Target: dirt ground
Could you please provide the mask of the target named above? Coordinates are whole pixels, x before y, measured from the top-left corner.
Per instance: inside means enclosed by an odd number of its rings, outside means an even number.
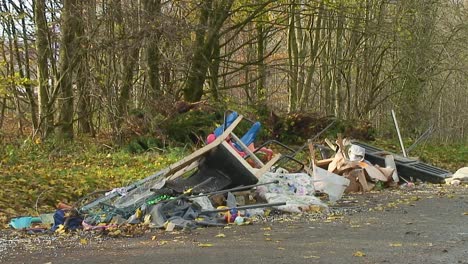
[[[82,237],[78,236],[16,236],[10,232],[3,231],[0,241],[0,262],[5,263],[211,263],[335,263],[468,263],[468,190],[467,186],[453,187],[428,185],[406,190],[387,190],[379,192],[346,196],[331,210],[338,213],[319,218],[306,214],[271,217],[247,226],[228,226],[228,228],[210,228],[198,229],[187,232],[166,232],[159,230],[152,230],[139,237],[133,238],[111,238],[95,236]]]

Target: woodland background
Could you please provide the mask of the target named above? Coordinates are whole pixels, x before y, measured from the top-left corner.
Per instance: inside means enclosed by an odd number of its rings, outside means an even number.
[[[432,162],[453,169],[466,164],[468,153],[468,1],[458,0],[208,0],[0,0],[0,179],[4,188],[0,189],[0,218],[27,211],[35,205],[50,208],[56,200],[72,200],[94,190],[123,184],[166,165],[186,154],[186,142],[197,142],[221,120],[223,111],[230,108],[264,122],[266,129],[265,136],[298,142],[312,136],[332,119],[339,120],[332,132],[355,131],[354,135],[367,140],[377,137],[382,139],[375,144],[396,137],[389,110],[395,109],[405,140],[411,142],[432,126],[431,143],[450,147],[428,147],[417,155],[432,155]],[[129,152],[119,152],[123,146]],[[140,156],[130,155],[143,152]]]
[[[178,101],[195,102],[203,100],[225,104],[251,107],[261,113],[273,111],[279,115],[290,113],[312,113],[347,120],[367,120],[380,132],[392,130],[389,111],[395,109],[405,135],[414,136],[423,133],[431,124],[437,128],[437,139],[449,142],[466,140],[468,96],[468,2],[460,0],[323,0],[310,1],[290,0],[203,0],[199,1],[179,0],[89,0],[35,1],[1,0],[0,42],[0,133],[5,134],[5,124],[14,120],[15,135],[44,138],[57,137],[71,140],[75,135],[109,133],[117,140],[122,136],[126,118],[132,113],[142,113],[155,124],[173,114],[173,104]]]

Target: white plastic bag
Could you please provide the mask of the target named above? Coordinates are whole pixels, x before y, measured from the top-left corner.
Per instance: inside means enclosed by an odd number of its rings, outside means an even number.
[[[335,202],[341,198],[343,194],[345,189],[349,186],[350,181],[343,177],[328,171],[319,167],[314,167],[313,183],[316,190],[327,193],[331,202]]]

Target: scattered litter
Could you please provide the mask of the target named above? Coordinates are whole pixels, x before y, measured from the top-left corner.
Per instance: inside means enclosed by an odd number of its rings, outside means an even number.
[[[353,256],[358,257],[363,257],[367,255],[363,252],[361,251],[357,251],[353,253]]]
[[[445,179],[445,183],[450,185],[454,185],[457,186],[463,183],[468,183],[468,167],[464,167],[459,169],[458,169],[453,176]]]
[[[361,211],[360,206],[343,202],[347,207],[339,208],[335,206],[345,193],[358,192],[369,192],[397,186],[400,179],[405,182],[399,186],[404,189],[415,188],[415,183],[407,180],[409,171],[416,166],[424,166],[417,178],[430,181],[437,181],[446,171],[429,170],[429,165],[415,162],[384,151],[379,152],[367,145],[338,137],[335,145],[327,139],[330,149],[320,148],[320,152],[327,153],[323,160],[315,160],[314,146],[309,140],[310,164],[303,163],[294,156],[305,148],[284,155],[262,146],[255,148],[254,142],[261,126],[259,122],[254,122],[244,136],[239,137],[232,132],[243,119],[242,115],[232,112],[224,118],[224,123],[213,131],[207,139],[207,145],[157,173],[126,186],[113,189],[97,199],[81,206],[72,206],[62,203],[58,205],[55,213],[41,215],[37,217],[28,216],[11,219],[10,226],[15,229],[28,229],[41,227],[42,232],[49,229],[57,235],[66,235],[67,231],[79,229],[104,233],[111,237],[127,236],[130,231],[144,233],[146,229],[157,228],[174,233],[181,230],[194,229],[211,226],[229,228],[235,225],[248,225],[258,221],[283,223],[300,219],[322,219],[326,222],[343,220],[345,214]],[[459,169],[451,178],[445,178],[447,184],[457,185],[468,182],[468,167]],[[296,171],[282,166],[285,159],[299,164],[300,169]],[[355,251],[352,256],[361,257],[366,256],[365,252]],[[212,243],[197,243],[198,247],[213,247]],[[78,243],[83,246],[89,243],[87,239],[81,238]],[[265,241],[272,241],[270,232],[265,232]],[[384,210],[387,206],[379,204],[373,210]],[[402,243],[390,243],[391,247],[401,247]],[[215,238],[225,238],[225,234],[219,233]],[[263,231],[270,231],[272,227],[263,227]],[[164,245],[168,241],[158,241],[158,245]],[[321,258],[318,256],[304,256],[304,258]],[[361,226],[353,223],[350,227],[357,228]],[[257,157],[257,153],[262,153],[263,159]],[[419,200],[416,196],[407,202]],[[152,236],[150,240],[156,240],[156,236]],[[282,246],[277,250],[286,250]]]

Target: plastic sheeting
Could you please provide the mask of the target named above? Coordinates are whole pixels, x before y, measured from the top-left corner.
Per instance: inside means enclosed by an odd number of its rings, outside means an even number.
[[[314,170],[313,180],[314,186],[317,190],[328,194],[330,202],[335,202],[341,198],[347,186],[349,186],[350,181],[343,177],[328,171],[319,167],[315,167]]]
[[[257,191],[261,197],[265,199],[269,203],[282,202],[286,202],[286,205],[277,207],[277,209],[287,212],[296,213],[306,210],[311,206],[316,205],[323,207],[327,207],[321,200],[314,196],[315,190],[311,177],[304,173],[279,173],[267,172],[259,179],[259,183],[264,183],[277,180],[279,184],[271,184],[257,187]]]

